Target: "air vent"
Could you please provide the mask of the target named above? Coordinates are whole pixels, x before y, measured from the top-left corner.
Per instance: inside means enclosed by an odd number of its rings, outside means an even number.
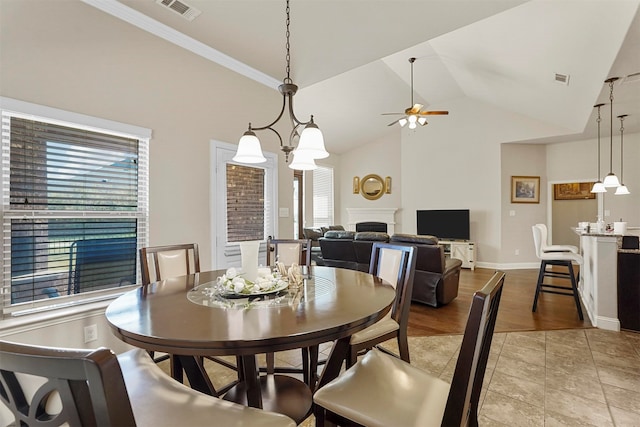
[[[555,73],[555,80],[556,82],[564,85],[568,85],[570,76],[566,74]]]
[[[189,21],[191,21],[195,18],[201,14],[201,11],[194,8],[181,1],[177,0],[156,0],[156,3],[173,11]]]

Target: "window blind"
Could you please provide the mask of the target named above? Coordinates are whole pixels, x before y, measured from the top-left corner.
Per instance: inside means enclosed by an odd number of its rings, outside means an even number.
[[[3,298],[3,315],[23,309],[26,303],[34,307],[59,304],[50,302],[51,298],[66,296],[75,300],[82,299],[84,294],[137,283],[137,248],[147,244],[148,210],[148,139],[69,122],[14,111],[2,110],[2,180]],[[56,109],[53,115],[65,113]]]
[[[313,171],[313,227],[329,226],[334,224],[334,189],[333,169],[326,167],[319,167]]]

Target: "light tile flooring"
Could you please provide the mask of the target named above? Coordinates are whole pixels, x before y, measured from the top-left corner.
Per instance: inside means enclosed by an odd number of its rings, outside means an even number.
[[[479,423],[483,426],[640,426],[640,334],[625,332],[614,332],[597,329],[574,329],[569,330],[495,333],[480,402]],[[413,364],[450,382],[461,341],[461,335],[448,336],[410,337],[410,350]],[[225,383],[236,375],[231,371],[225,372],[218,365],[208,364],[207,368],[216,385]],[[298,365],[300,350],[276,354],[277,365]],[[314,426],[312,417],[304,422],[303,426]],[[321,350],[326,354],[328,347]]]

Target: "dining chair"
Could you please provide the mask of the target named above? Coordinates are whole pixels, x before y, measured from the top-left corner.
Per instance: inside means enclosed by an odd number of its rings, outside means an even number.
[[[311,264],[311,239],[278,239],[268,238],[267,243],[267,266],[274,266],[277,261],[282,262],[286,267],[290,267],[294,263],[308,268]]]
[[[275,266],[276,262],[282,262],[287,268],[294,264],[301,266],[305,266],[308,273],[311,263],[311,255],[312,239],[274,239],[270,237],[267,240],[267,266]],[[275,353],[266,353],[266,366],[263,370],[268,374],[281,373],[301,373],[306,383],[309,383],[310,378],[308,348],[302,348],[302,368],[280,367],[275,366]]]
[[[334,425],[357,425],[373,427],[393,426],[397,427],[460,426],[478,426],[478,404],[489,354],[505,276],[505,272],[497,271],[481,290],[474,293],[451,384],[404,361],[376,349],[370,351],[352,367],[317,391],[314,396],[314,413],[317,426]]]
[[[117,356],[107,348],[89,349],[72,349],[36,346],[0,341],[0,400],[11,412],[15,418],[15,425],[80,426],[96,426],[100,427],[121,426],[205,425],[214,426],[295,426],[294,421],[283,415],[236,404],[203,394],[173,380],[164,373],[142,349],[135,349]]]
[[[197,243],[169,245],[150,247],[144,247],[139,250],[141,267],[141,273],[143,286],[149,285],[150,283],[179,276],[200,272],[199,252]],[[172,376],[179,381],[183,381],[183,376],[182,369],[177,367],[171,355],[164,354],[158,357],[155,356],[154,352],[150,351],[150,355],[157,363],[170,358]],[[237,365],[217,357],[206,357],[211,360],[228,368],[237,371]],[[202,357],[196,357],[199,363],[203,362]]]
[[[580,321],[584,319],[578,292],[579,272],[575,275],[573,263],[583,266],[583,257],[579,254],[572,251],[561,251],[563,252],[551,251],[547,252],[543,251],[543,229],[535,224],[532,228],[534,243],[537,256],[541,262],[532,309],[532,313],[537,310],[538,299],[540,293],[549,293],[569,296],[573,296],[577,309]],[[560,285],[555,282],[551,283],[544,283],[545,277],[553,279],[567,279],[571,282],[569,286]],[[559,271],[558,268],[567,268],[567,271]]]
[[[391,284],[396,289],[396,297],[389,313],[382,319],[367,328],[352,335],[346,363],[347,369],[356,362],[359,353],[366,351],[390,339],[396,339],[399,351],[399,357],[408,363],[410,359],[407,336],[407,328],[416,262],[415,254],[418,249],[414,246],[375,242],[373,246],[369,273],[383,279]],[[381,348],[381,350],[389,353],[387,349]]]
[[[197,243],[181,244],[140,248],[141,273],[143,285],[147,285],[153,282],[169,278],[200,272],[199,254]]]
[[[380,320],[367,328],[352,335],[349,348],[347,353],[346,366],[348,368],[355,364],[359,355],[384,342],[396,338],[400,355],[395,354],[383,347],[377,347],[382,351],[397,357],[409,363],[410,359],[407,335],[408,320],[417,258],[416,259],[417,248],[411,245],[377,242],[373,244],[372,249],[369,273],[390,283],[396,289],[396,296],[390,311]],[[311,377],[310,385],[313,390],[319,379],[317,375],[318,366],[324,364],[326,360],[319,361],[319,346],[309,347],[309,370]]]

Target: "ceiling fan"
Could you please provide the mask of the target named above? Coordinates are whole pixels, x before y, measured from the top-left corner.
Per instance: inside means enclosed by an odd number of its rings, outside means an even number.
[[[388,126],[392,126],[398,122],[402,128],[403,127],[408,124],[410,129],[415,129],[418,123],[422,126],[428,124],[425,116],[430,115],[448,115],[449,111],[422,111],[423,105],[418,103],[414,104],[413,93],[414,95],[413,84],[413,64],[417,58],[412,57],[408,59],[411,66],[411,103],[412,107],[405,109],[404,113],[383,113],[383,115],[403,115],[405,116],[389,124]]]

